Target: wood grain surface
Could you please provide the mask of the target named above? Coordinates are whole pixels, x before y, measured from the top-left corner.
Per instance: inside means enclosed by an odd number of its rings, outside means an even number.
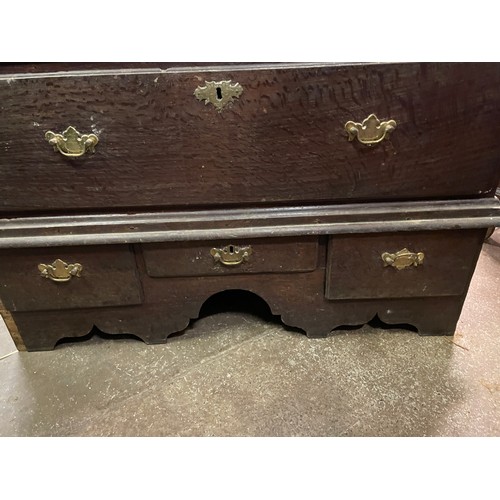
[[[360,325],[368,322],[376,316],[388,324],[412,324],[423,335],[429,334],[452,335],[461,312],[464,296],[423,297],[417,298],[327,301],[324,296],[324,268],[310,273],[282,274],[247,274],[242,280],[240,276],[211,276],[198,280],[191,278],[181,278],[149,279],[145,281],[146,302],[140,306],[97,308],[78,310],[15,312],[13,316],[28,350],[51,350],[61,338],[86,336],[95,325],[101,331],[112,334],[133,334],[147,343],[164,343],[172,333],[184,331],[192,319],[197,318],[203,303],[213,295],[224,290],[245,290],[264,298],[274,315],[280,315],[284,324],[302,329],[311,337],[327,336],[331,330],[342,325]]]
[[[295,238],[277,238],[220,240],[199,242],[177,242],[143,245],[142,250],[148,275],[154,277],[185,276],[230,275],[253,273],[268,273],[301,272],[313,271],[317,267],[318,253],[318,237],[297,237]],[[210,252],[214,248],[220,249],[230,245],[251,248],[251,254],[246,262],[233,266],[226,266],[220,262],[216,262]]]
[[[105,307],[136,304],[142,303],[141,285],[136,271],[134,255],[127,246],[113,246],[81,247],[67,247],[44,249],[29,249],[5,250],[0,252],[0,296],[5,308],[11,311],[27,311]],[[57,257],[69,264],[80,263],[83,267],[80,277],[73,277],[69,282],[55,282],[41,276],[37,264],[51,264]]]
[[[456,231],[437,231],[397,233],[380,233],[368,235],[337,235],[330,237],[328,263],[326,282],[326,296],[331,299],[363,299],[463,295],[466,291],[483,242],[485,233],[484,229]],[[422,252],[425,256],[421,265],[400,270],[390,266],[385,266],[381,256],[384,252],[395,253],[406,248],[413,253]]]
[[[7,214],[147,207],[224,207],[349,201],[429,199],[491,196],[499,181],[500,133],[500,64],[445,63],[407,64],[332,65],[243,68],[234,65],[212,68],[116,70],[45,75],[3,75],[0,79],[0,210]],[[100,138],[94,154],[71,160],[54,151],[44,138],[45,131],[63,132],[70,124],[83,133],[95,133]],[[372,147],[348,141],[344,126],[348,120],[361,121],[373,112],[381,119],[395,119],[398,124],[390,139]],[[240,82],[244,90],[232,107],[219,114],[212,105],[205,105],[193,96],[194,89],[208,80]]]
[[[0,218],[0,248],[48,247],[53,246],[111,244],[181,241],[206,241],[225,238],[227,240],[270,237],[341,234],[353,234],[404,231],[482,228],[500,225],[500,200],[493,198],[482,199],[416,202],[386,202],[303,207],[292,207],[224,209],[155,212],[151,213],[72,215],[41,217]]]
[[[488,224],[498,222],[499,207],[493,196],[500,178],[500,63],[315,64],[190,66],[143,63],[124,68],[105,63],[91,67],[64,65],[9,66],[0,67],[0,246],[0,296],[13,336],[29,350],[52,349],[60,338],[84,336],[95,326],[107,333],[131,333],[149,343],[165,342],[170,334],[184,330],[208,298],[224,290],[244,290],[262,297],[285,324],[302,329],[311,337],[324,336],[340,325],[362,325],[377,316],[388,324],[413,324],[421,334],[453,334]],[[74,160],[63,157],[44,140],[46,131],[61,132],[69,126],[100,137],[95,153]],[[390,138],[372,147],[348,140],[344,125],[349,120],[360,122],[371,114],[398,122]],[[244,93],[221,113],[193,97],[194,90],[206,81],[240,82]],[[215,265],[208,251],[217,244],[255,245],[254,259],[235,271]],[[82,276],[63,284],[40,277],[38,263],[51,264],[56,258],[83,265]],[[404,248],[426,254],[423,266],[401,271],[384,267],[379,254]]]

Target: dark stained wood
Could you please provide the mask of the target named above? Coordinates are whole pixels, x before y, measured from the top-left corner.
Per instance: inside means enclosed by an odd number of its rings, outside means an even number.
[[[103,332],[114,334],[127,333],[135,335],[148,343],[166,342],[169,335],[184,330],[192,319],[197,317],[204,302],[211,296],[223,290],[241,289],[257,294],[267,302],[273,314],[281,315],[283,322],[288,325],[304,329],[311,338],[325,336],[333,329],[342,325],[362,325],[377,316],[388,324],[408,323],[416,326],[421,334],[452,334],[459,317],[465,295],[457,296],[387,299],[355,300],[327,300],[324,295],[324,260],[326,250],[324,242],[321,248],[319,261],[323,266],[310,273],[296,273],[207,276],[202,280],[185,277],[157,279],[148,276],[139,246],[137,262],[144,292],[144,304],[139,306],[96,308],[36,312],[18,312],[12,313],[29,351],[52,349],[60,338],[85,336],[95,324]]]
[[[224,237],[229,239],[257,237],[344,234],[404,231],[479,228],[500,225],[500,201],[494,198],[473,200],[397,203],[349,204],[334,206],[217,210],[131,214],[107,214],[48,217],[36,217],[0,219],[0,248],[35,247],[70,245],[120,244],[126,243],[207,240]]]
[[[140,304],[142,299],[140,282],[136,274],[134,255],[127,246],[108,246],[104,247],[68,247],[45,249],[30,249],[4,250],[0,252],[0,296],[5,308],[11,311],[32,311],[56,309],[68,309]],[[73,277],[70,281],[59,283],[41,276],[38,267],[38,263],[51,264],[57,257],[68,263],[80,263],[84,267],[80,277]]]
[[[395,233],[380,233],[368,235],[338,235],[330,237],[326,286],[326,296],[331,299],[357,299],[380,298],[417,297],[452,295],[463,295],[467,288],[485,236],[485,229],[474,230]],[[423,252],[425,257],[421,265],[400,270],[390,266],[385,266],[381,256],[384,252],[395,253],[406,248],[412,252]]]
[[[229,206],[310,203],[349,201],[431,199],[454,197],[491,197],[499,180],[500,132],[500,64],[462,63],[408,64],[262,66],[246,68],[230,65],[216,69],[198,68],[159,70],[153,68],[124,72],[116,70],[50,76],[36,75],[5,75],[0,78],[0,99],[3,108],[0,117],[0,209],[7,213],[26,211],[68,211],[99,208]],[[43,137],[47,130],[62,132],[68,125],[100,135],[95,154],[71,161],[53,150]],[[348,140],[343,125],[350,120],[360,121],[375,112],[380,119],[394,118],[399,124],[390,139],[372,148]],[[193,98],[194,88],[208,80],[237,80],[245,89],[232,108],[220,113]]]
[[[377,316],[387,324],[411,324],[422,334],[453,334],[487,227],[500,224],[500,202],[493,197],[500,175],[500,63],[320,64],[272,64],[176,65],[148,63],[129,65],[64,63],[39,67],[40,74],[28,73],[38,68],[10,65],[0,67],[0,290],[1,312],[18,346],[33,350],[52,349],[60,338],[85,336],[95,326],[106,333],[132,333],[148,343],[165,342],[170,334],[184,330],[208,298],[222,291],[245,290],[261,297],[285,324],[303,329],[309,337],[322,337],[341,325],[362,325]],[[55,152],[44,139],[45,131],[61,132],[69,126],[100,136],[95,154],[71,160]],[[370,114],[398,121],[391,138],[373,147],[347,141],[346,121],[361,121]],[[207,80],[237,80],[245,89],[232,107],[221,112],[196,100],[192,92]],[[39,276],[38,263],[50,264],[57,258],[83,265],[82,277],[58,284]],[[234,269],[215,264],[209,249],[230,244],[254,247],[249,261]],[[426,253],[423,266],[400,271],[383,265],[380,254],[405,248]]]
[[[0,74],[16,74],[37,73],[79,71],[93,72],[97,70],[119,70],[121,71],[129,69],[158,69],[167,70],[170,68],[179,68],[192,67],[194,63],[186,62],[89,62],[67,62],[11,63],[0,62]],[[242,63],[234,63],[228,62],[224,63],[206,62],[198,62],[194,64],[197,67],[229,66],[234,65],[242,66]]]
[[[166,342],[171,333],[183,331],[198,314],[203,304],[210,296],[223,290],[243,289],[259,295],[267,302],[273,313],[280,316],[285,324],[305,330],[310,337],[324,337],[333,329],[342,325],[362,325],[377,316],[388,324],[408,323],[414,325],[422,335],[453,335],[465,296],[412,298],[393,300],[385,299],[328,301],[324,296],[324,268],[310,273],[282,274],[251,274],[243,276],[207,276],[202,280],[190,278],[168,278],[162,279],[144,278],[146,300],[142,306],[136,306],[37,312],[18,312],[12,313],[29,351],[53,349],[58,340],[67,337],[80,337],[89,333],[95,324],[102,332],[113,334],[133,334],[149,344]]]
[[[302,237],[300,238],[278,238],[260,239],[222,240],[208,241],[201,244],[190,242],[173,242],[157,244],[144,245],[143,252],[147,274],[152,277],[193,276],[202,276],[232,274],[298,272],[305,272],[314,270],[317,266],[318,252],[318,237]],[[251,247],[252,253],[247,260],[238,265],[228,266],[214,260],[210,252],[212,248],[222,248],[230,245],[244,247]]]

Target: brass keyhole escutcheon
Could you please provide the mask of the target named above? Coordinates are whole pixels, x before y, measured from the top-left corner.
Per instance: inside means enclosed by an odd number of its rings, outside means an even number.
[[[234,103],[232,102],[241,95],[243,91],[243,87],[238,83],[232,83],[231,80],[217,82],[213,81],[205,81],[205,86],[199,86],[195,89],[194,94],[197,99],[206,103],[204,105],[211,104],[220,112]]]
[[[220,263],[226,266],[236,266],[248,261],[252,253],[252,246],[239,246],[231,244],[221,248],[212,248],[210,252],[216,263]]]

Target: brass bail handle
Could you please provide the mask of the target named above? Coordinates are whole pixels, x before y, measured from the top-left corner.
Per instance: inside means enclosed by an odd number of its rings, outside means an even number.
[[[423,264],[425,256],[423,252],[412,252],[405,248],[395,253],[391,253],[387,252],[382,253],[381,257],[384,263],[384,267],[390,266],[395,268],[399,271],[413,266],[416,267]]]
[[[215,262],[219,262],[226,266],[235,266],[239,265],[248,260],[252,252],[251,246],[245,246],[229,245],[222,248],[212,248],[210,252]]]
[[[352,141],[357,138],[360,143],[371,146],[380,142],[390,135],[389,134],[393,132],[397,125],[396,120],[380,121],[375,114],[370,114],[361,124],[353,121],[348,121],[345,125],[345,129],[347,132],[349,141]]]
[[[74,277],[80,277],[83,269],[82,265],[78,263],[69,264],[57,258],[52,264],[44,264],[42,263],[38,265],[38,269],[42,277],[49,279],[55,282],[65,282],[69,281]]]
[[[67,157],[79,157],[83,155],[87,152],[93,153],[95,147],[99,141],[98,137],[94,134],[82,134],[70,125],[63,133],[57,133],[50,131],[46,131],[45,138],[54,148],[54,150],[59,152]]]

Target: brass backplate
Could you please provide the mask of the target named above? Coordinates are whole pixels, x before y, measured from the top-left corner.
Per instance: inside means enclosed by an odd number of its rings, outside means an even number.
[[[424,258],[425,257],[423,252],[419,252],[417,253],[411,252],[406,248],[405,248],[395,253],[384,252],[381,256],[385,266],[391,266],[397,269],[398,271],[412,266],[416,267],[423,264]]]
[[[38,269],[42,277],[49,279],[56,282],[66,282],[70,280],[74,277],[80,277],[83,267],[81,264],[77,263],[72,264],[68,264],[60,259],[56,259],[52,264],[44,264],[42,263],[38,265]]]
[[[371,114],[361,123],[349,121],[345,124],[345,128],[348,134],[349,141],[353,141],[356,137],[360,143],[367,145],[372,145],[380,142],[390,134],[395,129],[397,125],[395,120],[380,121],[375,114]]]
[[[248,260],[252,252],[251,246],[246,246],[228,245],[222,248],[212,248],[210,253],[213,257],[215,262],[219,262],[224,265],[229,266],[234,266],[239,265]]]
[[[87,152],[93,153],[96,146],[99,140],[95,134],[82,134],[70,125],[65,131],[59,134],[48,130],[45,135],[45,139],[53,146],[55,150],[68,157],[79,157],[83,155]]]

